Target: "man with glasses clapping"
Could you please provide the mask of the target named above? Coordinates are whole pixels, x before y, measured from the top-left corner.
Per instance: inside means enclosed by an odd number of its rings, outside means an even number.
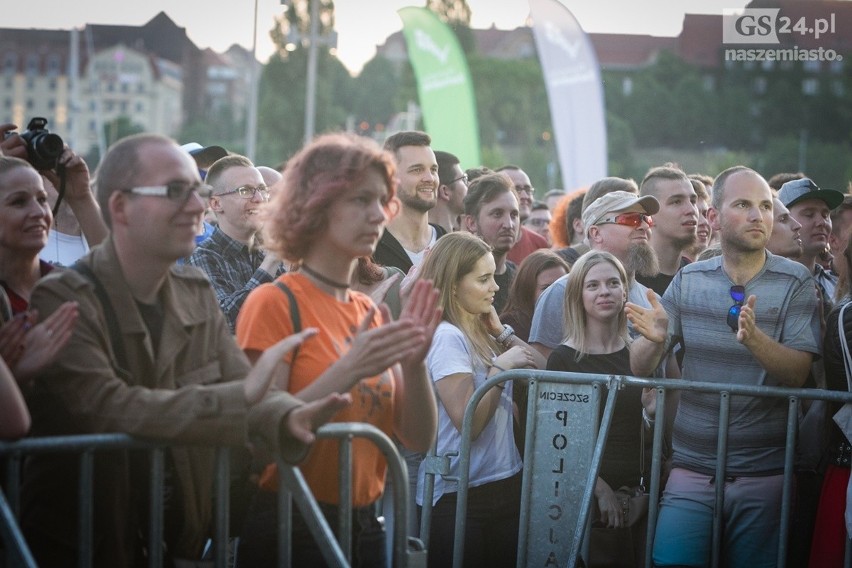
[[[216,215],[218,224],[211,237],[198,246],[188,260],[188,264],[201,268],[207,275],[215,291],[220,305],[233,333],[238,312],[250,291],[263,283],[271,282],[284,271],[283,265],[276,256],[265,252],[258,241],[261,224],[260,215],[269,198],[269,191],[260,172],[248,158],[238,155],[228,155],[216,161],[207,171],[206,182],[212,187],[208,205]]]

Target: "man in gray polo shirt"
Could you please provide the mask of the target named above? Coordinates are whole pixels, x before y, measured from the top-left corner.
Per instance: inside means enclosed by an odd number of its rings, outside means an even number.
[[[799,387],[806,380],[814,354],[820,353],[820,326],[813,278],[802,265],[764,250],[773,226],[773,202],[769,186],[759,174],[741,165],[721,172],[713,186],[713,205],[707,213],[714,231],[720,232],[722,256],[688,265],[677,274],[661,300],[650,310],[628,303],[627,317],[653,341],[639,337],[631,347],[631,365],[634,375],[649,376],[671,338],[681,338],[685,345],[683,380],[754,385]],[[726,479],[715,480],[720,395],[683,391],[673,432],[673,468],[662,499],[653,551],[655,566],[701,566],[710,563],[716,482],[725,483],[721,564],[730,567],[773,567],[777,566],[787,412],[786,399],[731,397]]]

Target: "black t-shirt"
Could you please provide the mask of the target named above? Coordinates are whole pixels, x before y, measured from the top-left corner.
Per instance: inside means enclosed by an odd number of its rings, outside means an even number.
[[[507,260],[505,263],[506,269],[504,273],[499,275],[495,275],[495,281],[499,288],[495,296],[493,304],[498,314],[500,314],[503,310],[508,301],[509,289],[514,278],[517,268],[515,264]]]
[[[636,281],[653,290],[660,296],[663,296],[665,292],[675,275],[668,275],[661,272],[651,277],[646,276],[636,275]],[[682,268],[691,262],[687,257],[681,257],[680,268]]]
[[[651,289],[660,296],[663,296],[667,288],[675,276],[662,273],[659,273],[653,276],[644,276],[636,275],[636,281]]]
[[[600,475],[614,491],[623,486],[631,487],[640,484],[640,453],[642,449],[641,430],[644,426],[642,415],[641,387],[628,387],[621,390],[618,395],[600,470]],[[579,361],[575,361],[576,349],[560,344],[551,354],[547,363],[547,370],[600,374],[631,375],[629,360],[629,350],[626,346],[618,352],[607,354],[587,354]],[[602,417],[606,399],[606,392],[601,396],[600,411]]]

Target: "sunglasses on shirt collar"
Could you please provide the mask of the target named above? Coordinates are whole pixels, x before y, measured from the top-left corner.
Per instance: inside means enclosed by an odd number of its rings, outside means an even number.
[[[730,289],[730,295],[734,303],[729,309],[727,315],[727,323],[734,333],[737,333],[739,328],[738,321],[739,317],[745,298],[745,290],[744,286],[733,285]]]

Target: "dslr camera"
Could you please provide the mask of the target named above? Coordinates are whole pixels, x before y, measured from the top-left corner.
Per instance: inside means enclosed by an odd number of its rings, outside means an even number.
[[[15,133],[7,133],[6,136],[19,135],[26,143],[28,160],[35,169],[42,171],[55,169],[59,158],[64,148],[64,142],[60,136],[50,133],[46,127],[48,122],[46,118],[40,117],[35,117],[30,120],[26,131],[19,134]]]

